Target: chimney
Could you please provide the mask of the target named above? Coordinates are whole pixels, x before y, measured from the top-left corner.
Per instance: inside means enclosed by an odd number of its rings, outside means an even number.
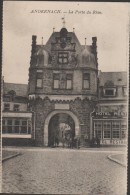
[[[35,35],[33,35],[32,38],[32,54],[34,54],[36,45],[36,40],[37,36]]]
[[[31,59],[30,64],[33,65],[35,60],[34,57],[34,55],[36,47],[36,40],[37,36],[36,35],[32,35],[32,46],[31,55]]]
[[[95,55],[96,63],[97,61],[97,65],[98,67],[98,63],[97,52],[97,37],[92,37],[92,46],[93,54]]]

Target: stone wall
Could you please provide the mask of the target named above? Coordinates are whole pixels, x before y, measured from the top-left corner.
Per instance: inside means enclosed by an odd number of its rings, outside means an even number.
[[[38,73],[36,68],[34,69],[31,68],[30,71],[29,88],[29,94],[34,94],[32,93],[41,94],[64,94],[68,95],[73,94],[87,94],[87,95],[91,94],[96,96],[97,94],[97,74],[96,70],[87,69],[85,70],[80,69],[70,70],[68,69],[64,70],[64,73],[64,74],[73,73],[72,86],[73,86],[72,89],[66,90],[68,89],[54,89],[53,86],[53,74],[55,71],[51,69],[47,68],[42,69],[41,75],[42,73],[43,86],[40,88],[36,88],[36,80]],[[90,75],[90,89],[86,90],[87,89],[83,89],[83,72],[91,74]],[[63,71],[63,70],[56,70],[58,71],[56,72],[61,74]]]
[[[31,103],[32,105],[33,110],[35,113],[35,142],[36,146],[44,146],[44,125],[46,117],[53,111],[55,110],[55,104],[60,104],[64,103],[69,104],[69,110],[78,118],[80,125],[81,132],[80,133],[81,137],[82,137],[87,134],[89,137],[90,133],[90,113],[93,111],[95,104],[94,102],[90,101],[87,99],[82,100],[79,98],[77,98],[73,101],[52,101],[47,97],[43,100],[40,98],[38,98]],[[63,112],[64,114],[64,109]]]

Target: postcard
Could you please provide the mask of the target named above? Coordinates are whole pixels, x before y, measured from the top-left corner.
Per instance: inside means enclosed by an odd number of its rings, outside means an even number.
[[[127,194],[127,157],[128,135],[128,108],[129,48],[129,18],[130,8],[128,3],[100,2],[54,1],[3,1],[3,32],[2,55],[2,167],[2,177],[1,192],[13,194],[74,194],[97,195],[123,195]]]

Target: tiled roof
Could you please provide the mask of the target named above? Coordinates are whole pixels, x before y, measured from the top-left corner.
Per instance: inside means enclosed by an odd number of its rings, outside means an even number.
[[[100,86],[104,86],[104,84],[108,81],[112,81],[116,87],[117,86],[122,85],[122,86],[127,85],[127,72],[100,72],[99,77],[100,82]]]
[[[12,90],[16,92],[16,96],[20,96],[27,97],[28,85],[27,84],[23,84],[9,83],[4,83],[4,87],[3,85],[4,89],[4,94],[8,94],[7,93]]]

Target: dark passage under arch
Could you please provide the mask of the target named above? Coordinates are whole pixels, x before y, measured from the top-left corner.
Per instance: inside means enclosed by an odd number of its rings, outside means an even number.
[[[59,144],[58,145],[62,144],[64,136],[65,133],[69,135],[70,133],[72,138],[74,138],[75,134],[75,123],[71,116],[69,114],[63,113],[57,113],[59,114],[55,114],[50,120],[48,128],[48,146],[52,147],[56,146],[55,145],[56,140]]]

